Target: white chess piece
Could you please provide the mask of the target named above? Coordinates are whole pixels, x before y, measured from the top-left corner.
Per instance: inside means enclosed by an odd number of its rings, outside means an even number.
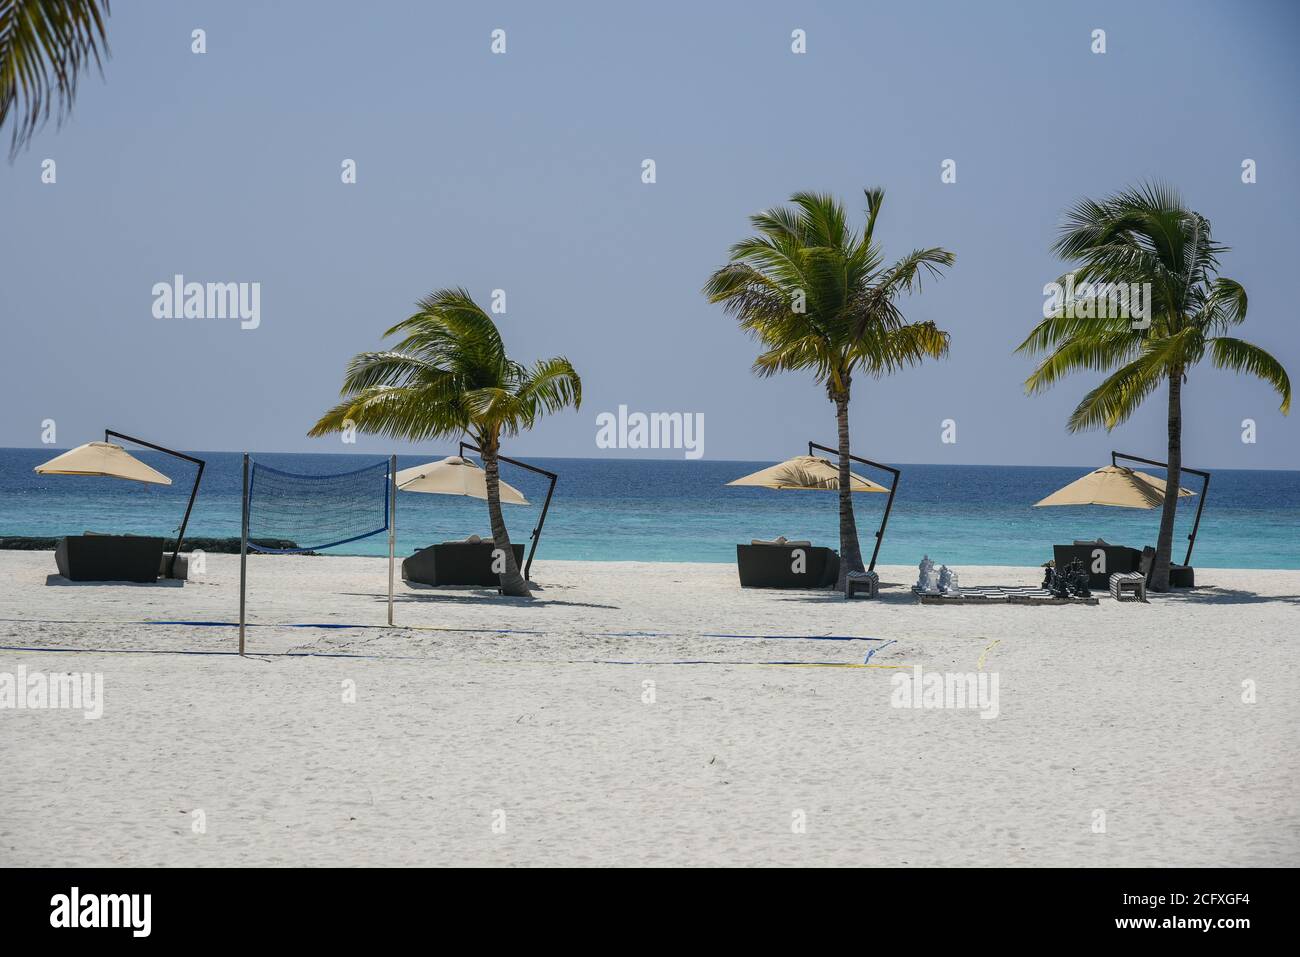
[[[919,576],[917,584],[917,589],[922,592],[933,592],[937,590],[937,586],[933,562],[926,554],[919,564]]]
[[[946,565],[940,566],[938,577],[938,590],[946,594],[952,594],[955,590],[955,577],[953,572]]]

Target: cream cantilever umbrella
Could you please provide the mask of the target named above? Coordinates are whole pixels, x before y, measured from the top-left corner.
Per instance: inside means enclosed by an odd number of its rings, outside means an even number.
[[[126,452],[121,446],[105,442],[90,442],[70,450],[35,468],[36,473],[46,475],[68,475],[103,476],[160,485],[172,485],[172,480]]]
[[[801,455],[727,483],[730,486],[745,486],[784,490],[839,490],[839,468],[827,459],[810,455]],[[884,493],[890,490],[870,480],[850,472],[850,486],[852,492],[871,492]]]
[[[1112,465],[1095,470],[1037,502],[1034,507],[1073,505],[1095,505],[1147,509],[1153,509],[1163,504],[1167,486],[1165,481],[1143,472],[1116,465]],[[1179,498],[1194,496],[1193,492],[1180,487]]]
[[[469,460],[459,456],[449,456],[441,460],[401,470],[397,473],[396,482],[398,488],[403,491],[465,496],[483,500],[487,498],[485,471]],[[527,499],[516,489],[503,481],[499,483],[501,503],[527,505]]]
[[[828,459],[809,454],[794,457],[728,483],[728,486],[756,487],[780,490],[814,490],[839,491],[839,471],[837,466]],[[873,571],[893,500],[893,491],[850,471],[850,488],[851,492],[876,493],[890,493],[880,530],[876,532],[876,542],[869,567]],[[810,453],[814,446],[810,442]]]

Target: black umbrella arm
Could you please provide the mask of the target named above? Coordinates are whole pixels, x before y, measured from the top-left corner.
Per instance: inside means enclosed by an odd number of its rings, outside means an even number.
[[[195,480],[179,530],[171,561],[168,567],[168,577],[174,577],[177,560],[205,466],[204,460],[131,436],[111,430],[105,429],[105,441],[112,437],[173,456],[196,464],[198,468]]]
[[[503,455],[498,454],[497,459],[538,474],[545,476],[549,479],[549,486],[537,525],[530,534],[531,544],[523,572],[524,581],[529,581],[529,573],[555,487],[558,480],[558,474]],[[458,453],[463,459],[466,448],[481,455],[483,450],[471,443],[461,440]]]
[[[1180,471],[1196,475],[1202,478],[1203,486],[1194,521],[1193,527],[1188,537],[1188,546],[1183,565],[1190,566],[1190,560],[1206,498],[1211,475],[1206,471],[1183,466]],[[1112,450],[1112,465],[1117,466],[1117,459],[1124,459],[1130,461],[1168,469],[1168,463],[1140,457]],[[1168,482],[1167,478],[1165,494],[1169,495]],[[1179,489],[1175,489],[1175,497]]]
[[[897,468],[850,454],[849,459],[855,462],[891,473],[892,477],[886,506],[879,529],[875,534],[876,541],[868,568],[869,572],[874,570],[885,531],[890,515],[898,483],[902,472]],[[808,445],[809,455],[813,454],[814,449],[826,452],[838,456],[838,449],[833,448],[810,441]]]

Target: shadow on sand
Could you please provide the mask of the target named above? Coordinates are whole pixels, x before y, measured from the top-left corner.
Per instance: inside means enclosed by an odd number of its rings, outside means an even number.
[[[843,593],[833,588],[813,590],[771,589],[747,589],[747,591],[763,592],[780,601],[807,604],[843,604],[851,602],[869,606],[873,604],[916,604],[916,599],[909,589],[902,586],[892,586],[882,585],[875,599],[869,599],[862,595],[858,595],[851,599],[846,599]]]
[[[58,574],[49,574],[45,582],[46,586],[67,586],[82,587],[111,586],[127,586],[139,588],[183,588],[186,581],[179,579],[169,579],[161,578],[153,582],[105,581],[74,581]]]
[[[407,586],[419,593],[394,594],[394,604],[469,604],[499,606],[512,606],[534,608],[553,606],[619,610],[621,606],[604,604],[532,597],[528,598],[500,595],[492,587],[458,586],[430,586],[407,582]],[[378,602],[387,603],[387,593],[378,594],[368,593],[345,593],[355,597],[368,597]],[[541,586],[529,585],[533,591],[542,591]]]
[[[1157,594],[1152,592],[1148,592],[1148,600],[1157,600],[1161,602],[1181,602],[1203,604],[1221,604],[1225,605],[1279,602],[1289,604],[1300,604],[1300,595],[1263,595],[1243,589],[1232,589],[1213,586],[1198,586],[1191,589],[1179,589],[1169,592]]]

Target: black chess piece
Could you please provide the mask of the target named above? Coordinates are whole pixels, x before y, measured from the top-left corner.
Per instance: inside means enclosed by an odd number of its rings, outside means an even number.
[[[1070,597],[1069,586],[1065,569],[1058,570],[1053,568],[1048,568],[1049,573],[1045,585],[1055,598],[1063,599]]]
[[[1089,576],[1081,560],[1077,558],[1070,562],[1062,576],[1065,580],[1065,586],[1070,596],[1080,598],[1091,598],[1091,592],[1089,586]]]

